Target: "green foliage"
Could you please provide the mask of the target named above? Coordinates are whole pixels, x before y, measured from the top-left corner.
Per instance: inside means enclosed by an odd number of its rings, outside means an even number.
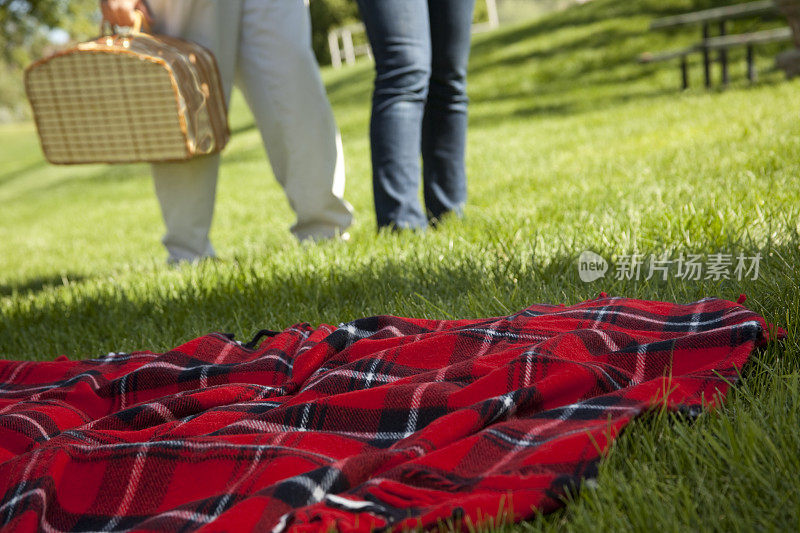
[[[311,0],[310,5],[310,11],[312,23],[312,43],[316,57],[320,64],[330,64],[330,54],[328,42],[328,33],[331,29],[360,20],[356,0]]]
[[[22,71],[29,64],[45,55],[52,48],[48,38],[48,31],[57,28],[65,31],[75,40],[82,40],[95,33],[98,23],[97,14],[98,2],[94,0],[0,0],[0,123],[22,116],[27,112],[22,83]]]
[[[49,29],[58,28],[65,30],[78,40],[92,32],[90,28],[98,5],[97,0],[0,0],[0,41],[4,62],[23,66],[30,58],[31,53],[39,52],[46,43],[45,34]]]
[[[486,2],[483,0],[476,0],[475,4],[473,21],[477,23],[484,22],[488,21],[488,10]]]

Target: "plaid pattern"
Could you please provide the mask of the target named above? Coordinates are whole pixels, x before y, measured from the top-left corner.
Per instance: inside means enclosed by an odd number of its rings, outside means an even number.
[[[767,325],[761,317],[738,304],[710,298],[686,305],[602,297],[572,306],[536,305],[512,316],[478,320],[435,321],[378,316],[332,327],[297,324],[251,349],[221,334],[204,335],[162,355],[149,352],[114,354],[88,361],[0,362],[0,529],[25,531],[220,530],[366,530],[435,526],[441,518],[477,523],[504,508],[517,521],[559,506],[565,490],[596,474],[597,462],[621,429],[634,417],[659,404],[692,412],[720,400],[755,346],[767,341]]]

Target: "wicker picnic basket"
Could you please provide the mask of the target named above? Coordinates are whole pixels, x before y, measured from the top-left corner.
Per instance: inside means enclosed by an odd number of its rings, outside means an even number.
[[[182,160],[219,151],[225,146],[230,135],[222,86],[216,61],[210,52],[195,43],[159,35],[151,35],[134,28],[127,31],[105,36],[57,53],[31,65],[25,72],[25,86],[33,111],[43,151],[48,161],[58,164],[152,162]]]

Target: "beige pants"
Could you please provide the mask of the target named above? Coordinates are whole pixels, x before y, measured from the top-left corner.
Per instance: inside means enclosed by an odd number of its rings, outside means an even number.
[[[297,219],[291,230],[299,240],[332,238],[344,231],[352,221],[351,207],[343,199],[345,180],[341,141],[311,47],[310,22],[308,12],[302,0],[149,0],[154,16],[154,31],[195,41],[211,50],[217,58],[228,102],[234,80],[243,93],[259,128],[275,176],[283,188]],[[153,164],[152,168],[155,186],[166,227],[163,242],[169,253],[169,261],[192,260],[215,254],[209,238],[220,157],[215,155],[197,158],[186,162]]]

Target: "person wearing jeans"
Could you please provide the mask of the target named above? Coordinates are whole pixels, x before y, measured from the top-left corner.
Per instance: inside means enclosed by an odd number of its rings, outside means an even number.
[[[376,71],[370,128],[375,208],[379,227],[422,229],[448,213],[460,213],[466,199],[465,151],[467,122],[466,78],[474,0],[357,0],[375,60]],[[419,203],[420,154],[422,159],[425,213]]]
[[[352,219],[352,209],[343,198],[345,179],[341,141],[312,50],[309,12],[301,0],[101,0],[105,19],[117,25],[131,25],[134,8],[148,12],[154,32],[192,40],[212,51],[216,56],[226,97],[229,101],[234,81],[240,87],[255,118],[275,176],[283,188],[297,219],[290,231],[300,240],[318,240],[343,236]],[[192,261],[215,255],[209,238],[220,157],[216,154],[173,163],[157,163],[152,166],[155,188],[166,227],[163,242],[169,253],[169,262]]]

